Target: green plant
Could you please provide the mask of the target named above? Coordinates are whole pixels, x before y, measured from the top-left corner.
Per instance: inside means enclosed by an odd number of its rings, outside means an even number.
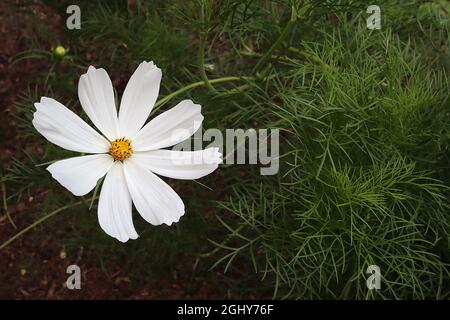
[[[385,298],[448,299],[450,290],[449,262],[450,102],[448,95],[449,48],[448,9],[442,1],[382,1],[382,30],[368,30],[365,25],[366,1],[242,1],[176,0],[171,1],[76,1],[82,12],[82,29],[75,31],[62,29],[60,34],[48,32],[44,22],[33,16],[30,3],[18,8],[29,13],[31,36],[22,40],[27,49],[15,56],[11,68],[33,60],[46,66],[33,73],[17,101],[11,119],[21,145],[14,149],[13,157],[1,165],[1,182],[7,225],[18,227],[1,239],[0,254],[21,246],[18,240],[26,234],[35,243],[52,243],[73,255],[83,252],[95,256],[94,265],[105,274],[119,269],[130,277],[134,287],[151,284],[181,268],[187,284],[180,290],[183,297],[191,295],[196,278],[207,279],[222,297],[241,297],[373,299]],[[55,182],[45,170],[50,161],[72,155],[48,143],[36,133],[30,122],[37,98],[44,95],[57,97],[73,110],[81,111],[76,94],[78,78],[90,64],[112,70],[111,77],[119,97],[131,72],[143,60],[154,60],[163,70],[162,90],[154,113],[167,109],[165,102],[190,98],[203,105],[204,128],[280,128],[280,173],[274,176],[261,176],[258,166],[223,165],[214,176],[190,184],[170,183],[186,198],[187,214],[176,226],[154,227],[141,223],[135,225],[141,238],[125,245],[111,241],[97,226],[95,194],[77,199]],[[382,274],[382,290],[366,290],[366,268],[373,264],[380,266]],[[64,20],[66,7],[73,2],[48,0],[44,3]],[[50,52],[56,44],[69,49],[64,59],[55,60]],[[9,215],[8,206],[26,203],[19,213]],[[228,286],[215,285],[221,278]]]

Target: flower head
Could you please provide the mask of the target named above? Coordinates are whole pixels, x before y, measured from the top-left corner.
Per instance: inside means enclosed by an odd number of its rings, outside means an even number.
[[[109,235],[123,242],[139,237],[132,222],[132,202],[143,219],[154,225],[165,224],[169,225],[178,221],[185,211],[183,202],[174,190],[157,175],[180,179],[196,179],[204,176],[215,170],[221,162],[221,155],[217,147],[196,151],[178,151],[163,149],[174,145],[190,137],[201,125],[203,118],[200,105],[194,103],[190,100],[183,100],[171,109],[159,115],[145,124],[158,95],[162,73],[152,62],[142,62],[129,80],[122,97],[118,114],[117,114],[111,80],[104,69],[97,69],[91,66],[86,73],[81,76],[78,87],[78,94],[82,108],[101,134],[63,105],[52,98],[44,97],[35,105],[36,109],[33,120],[34,127],[49,141],[67,150],[92,154],[57,161],[46,168],[57,181],[75,195],[80,196],[87,194],[95,187],[99,179],[106,175],[100,194],[98,208],[98,218],[101,228]]]

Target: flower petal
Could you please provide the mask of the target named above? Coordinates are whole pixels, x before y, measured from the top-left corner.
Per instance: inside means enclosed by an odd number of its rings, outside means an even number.
[[[111,141],[119,137],[117,113],[115,104],[113,88],[111,81],[106,71],[103,68],[97,69],[92,66],[90,66],[87,72],[81,76],[78,85],[78,94],[80,102],[84,110],[96,127]]]
[[[124,161],[125,175],[129,190],[134,204],[137,210],[146,221],[154,225],[159,225],[163,223],[170,225],[174,222],[178,222],[179,218],[184,214],[184,205],[182,201],[175,191],[166,183],[150,171],[142,166],[132,158]]]
[[[219,148],[209,148],[204,150],[192,151],[154,150],[155,151],[137,152],[133,155],[134,160],[143,166],[155,173],[164,176],[177,179],[197,179],[207,175],[217,169],[218,164],[222,162]]]
[[[201,106],[192,102],[191,100],[183,100],[174,107],[167,111],[157,116],[142,128],[133,140],[133,147],[135,151],[143,151],[154,150],[172,146],[189,138],[195,131],[199,129],[203,120],[203,117],[201,113]]]
[[[35,103],[36,111],[32,122],[37,131],[45,137],[49,141],[65,149],[78,152],[97,153],[103,153],[108,152],[110,143],[84,121],[74,113],[63,105],[52,98],[42,97],[39,103]]]
[[[98,180],[106,174],[113,164],[113,158],[107,154],[99,154],[97,155],[90,155],[70,158],[58,161],[50,165],[47,169],[57,181],[75,195],[80,196],[84,195],[91,191],[96,185]]]
[[[106,233],[122,242],[126,242],[130,239],[136,239],[138,236],[134,227],[132,219],[132,202],[131,198],[124,175],[123,164],[117,160],[113,165],[111,169],[107,174],[101,190],[98,208],[98,217],[100,226]]]
[[[146,121],[155,103],[158,96],[162,74],[161,70],[154,65],[153,62],[147,62],[143,61],[138,67],[130,79],[126,87],[121,100],[119,115],[119,120],[120,134],[129,138],[135,135],[142,127]]]

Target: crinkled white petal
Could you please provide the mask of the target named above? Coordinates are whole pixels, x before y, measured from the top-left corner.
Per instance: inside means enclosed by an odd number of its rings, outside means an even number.
[[[70,158],[58,161],[50,165],[47,169],[57,181],[75,195],[80,196],[87,194],[96,186],[98,180],[106,174],[113,164],[113,158],[107,154],[99,154],[95,155],[90,155]]]
[[[92,128],[77,115],[63,105],[52,98],[42,97],[39,103],[35,103],[36,111],[32,122],[37,131],[45,137],[49,141],[65,149],[73,151],[91,153],[103,153],[108,152],[110,144],[107,140]]]
[[[153,151],[137,152],[133,155],[134,160],[143,166],[155,173],[163,176],[178,179],[197,179],[207,175],[217,169],[218,165],[222,162],[221,155],[218,148],[209,148],[204,150],[192,151],[156,150]]]
[[[180,217],[185,213],[184,205],[181,199],[175,191],[166,183],[150,171],[141,165],[131,157],[124,162],[125,176],[130,193],[134,204],[137,210],[146,221],[154,225],[159,225],[164,223],[170,225],[174,222],[178,222]]]
[[[118,123],[117,114],[114,97],[113,87],[110,79],[106,71],[103,68],[97,69],[92,66],[90,66],[87,72],[80,77],[78,88],[78,94],[80,102],[84,110],[96,127],[111,141],[117,138],[119,134],[118,129]]]
[[[147,62],[143,61],[138,67],[130,79],[126,87],[121,100],[119,114],[119,122],[120,134],[129,138],[135,135],[142,127],[146,121],[157,99],[159,91],[162,74],[161,70],[151,62]]]
[[[138,235],[134,227],[132,219],[132,200],[125,179],[123,169],[123,165],[120,161],[116,161],[106,176],[100,194],[98,209],[98,217],[100,226],[106,233],[122,242],[126,242],[130,239],[136,239]]]
[[[133,139],[133,147],[135,151],[144,151],[155,150],[171,146],[183,141],[190,137],[195,131],[199,129],[202,123],[203,119],[201,112],[201,106],[192,102],[191,100],[183,100],[174,107],[167,111],[159,115],[146,124]]]

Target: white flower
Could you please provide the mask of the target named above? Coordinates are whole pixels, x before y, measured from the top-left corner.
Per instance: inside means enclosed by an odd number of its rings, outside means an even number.
[[[155,174],[178,179],[196,179],[204,176],[215,170],[221,162],[221,155],[217,147],[193,152],[168,150],[162,149],[176,144],[190,137],[200,126],[202,121],[201,106],[189,100],[183,100],[174,107],[145,123],[157,99],[162,73],[152,62],[142,62],[131,77],[123,93],[118,116],[116,109],[112,84],[107,72],[103,69],[89,68],[87,73],[81,76],[78,87],[78,94],[82,107],[92,122],[103,135],[100,134],[74,113],[52,98],[42,97],[39,103],[35,103],[36,111],[32,122],[37,131],[51,142],[67,150],[92,154],[58,161],[50,165],[47,169],[58,182],[77,196],[85,195],[95,187],[99,179],[106,175],[100,194],[98,208],[98,218],[101,228],[109,235],[123,242],[139,237],[132,222],[132,201],[142,217],[152,225],[171,224],[178,221],[185,211],[183,202],[174,190]]]

